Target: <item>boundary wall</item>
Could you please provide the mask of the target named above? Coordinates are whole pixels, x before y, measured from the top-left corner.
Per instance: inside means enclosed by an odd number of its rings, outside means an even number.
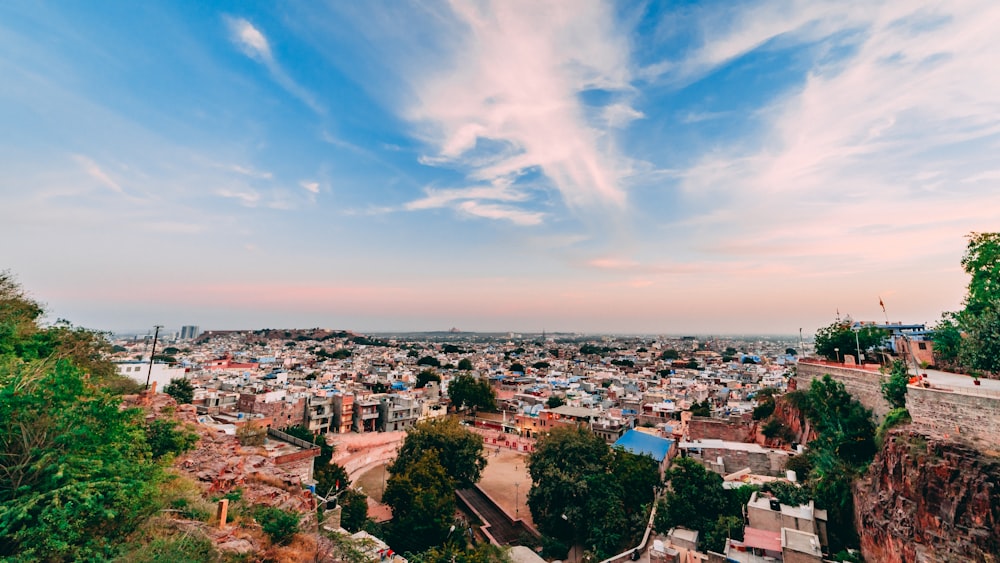
[[[953,439],[964,440],[985,451],[1000,451],[1000,392],[961,387],[951,388],[935,385],[912,384],[907,387],[906,407],[914,424]],[[877,422],[881,422],[885,415],[891,408],[882,396],[880,386],[885,376],[870,369],[853,368],[814,362],[800,362],[797,367],[796,379],[799,389],[807,390],[812,380],[820,378],[825,374],[842,383],[847,391],[866,407],[872,409]]]

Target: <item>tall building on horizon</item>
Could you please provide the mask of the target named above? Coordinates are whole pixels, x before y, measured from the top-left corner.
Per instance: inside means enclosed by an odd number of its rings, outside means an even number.
[[[199,327],[194,325],[187,325],[181,327],[180,338],[182,340],[188,340],[196,338],[200,334]]]

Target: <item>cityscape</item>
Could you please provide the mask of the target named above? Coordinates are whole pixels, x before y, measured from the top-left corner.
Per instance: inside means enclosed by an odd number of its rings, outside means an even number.
[[[0,4],[0,463],[0,562],[237,563],[827,563],[1000,563],[1000,177],[995,156],[1000,145],[1000,4],[984,0],[947,3],[603,0],[397,0],[258,3],[47,3],[13,0]]]

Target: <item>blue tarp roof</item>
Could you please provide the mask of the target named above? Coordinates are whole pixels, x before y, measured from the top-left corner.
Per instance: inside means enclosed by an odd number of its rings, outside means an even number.
[[[662,462],[666,457],[673,442],[672,440],[666,439],[635,430],[630,430],[613,444],[617,447],[621,447],[634,454],[641,455],[648,455],[658,462]]]

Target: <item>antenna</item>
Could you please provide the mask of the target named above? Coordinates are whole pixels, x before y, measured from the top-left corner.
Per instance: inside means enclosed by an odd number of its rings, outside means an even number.
[[[163,328],[163,325],[154,325],[155,331],[151,354],[150,355],[149,365],[147,374],[146,389],[148,391],[150,387],[150,382],[151,372],[153,364],[153,359],[155,355],[158,333],[160,328]]]

